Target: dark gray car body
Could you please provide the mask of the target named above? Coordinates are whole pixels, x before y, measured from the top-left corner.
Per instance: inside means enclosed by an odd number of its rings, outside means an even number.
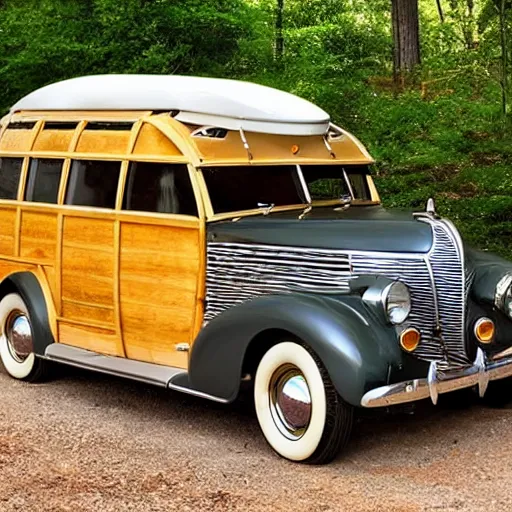
[[[193,345],[188,374],[180,376],[178,384],[230,402],[235,399],[244,373],[253,369],[250,358],[266,346],[269,338],[290,337],[308,344],[324,363],[338,392],[350,404],[359,405],[365,392],[376,387],[413,378],[426,377],[430,361],[435,360],[447,368],[470,363],[479,345],[472,329],[474,319],[484,315],[493,319],[497,327],[496,343],[482,348],[491,353],[512,345],[512,321],[493,306],[494,288],[501,277],[512,270],[512,263],[490,254],[462,248],[456,232],[443,221],[416,219],[411,213],[389,211],[379,206],[353,206],[348,209],[322,208],[314,209],[301,220],[297,211],[264,215],[214,223],[208,226],[207,294],[205,312],[205,325]],[[362,296],[369,286],[383,287],[397,278],[411,286],[415,310],[411,324],[420,323],[429,344],[423,352],[413,356],[400,349],[399,340],[400,328],[388,324],[379,309],[363,300]],[[454,284],[462,290],[460,339],[450,339],[450,302],[433,296],[441,293],[450,294]],[[457,265],[436,268],[449,256],[454,258],[456,248],[461,260]],[[437,307],[438,322],[446,332],[435,331],[433,305]],[[433,292],[425,278],[428,267],[431,272]],[[434,258],[436,243],[441,246],[440,258]]]

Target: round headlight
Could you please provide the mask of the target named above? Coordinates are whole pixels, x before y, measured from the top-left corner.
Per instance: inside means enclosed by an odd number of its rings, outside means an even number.
[[[401,282],[397,281],[388,286],[384,291],[383,295],[384,307],[389,320],[392,324],[400,324],[404,322],[410,314],[411,308],[411,299],[409,290],[407,286]]]
[[[512,274],[506,274],[498,283],[496,287],[495,296],[495,305],[512,319]]]

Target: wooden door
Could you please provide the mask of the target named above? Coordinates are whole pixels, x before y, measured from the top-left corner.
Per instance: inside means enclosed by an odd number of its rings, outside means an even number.
[[[190,343],[193,335],[196,309],[199,268],[200,233],[198,221],[183,222],[170,220],[166,225],[151,224],[152,218],[137,218],[144,223],[136,223],[127,218],[121,221],[120,243],[120,313],[124,344],[127,358],[179,367],[187,367],[187,353],[178,351],[178,344]]]
[[[188,353],[177,349],[179,345],[191,343],[195,332],[196,312],[202,291],[202,265],[204,261],[204,234],[200,226],[194,195],[186,165],[132,162],[128,170],[122,211],[119,215],[120,221],[120,267],[119,271],[120,307],[120,317],[125,351],[128,358],[171,366],[187,368]]]
[[[124,356],[118,317],[117,271],[118,267],[118,226],[116,222],[115,206],[121,163],[90,160],[75,160],[71,164],[65,200],[66,206],[62,209],[61,230],[61,253],[60,257],[61,279],[60,287],[61,293],[59,324],[59,340],[64,343],[108,355]]]

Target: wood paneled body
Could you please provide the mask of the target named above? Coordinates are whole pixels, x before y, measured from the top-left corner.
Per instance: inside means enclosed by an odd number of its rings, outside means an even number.
[[[188,222],[168,220],[163,223],[154,224],[154,219],[138,217],[136,222],[127,215],[121,220],[120,237],[120,312],[124,344],[127,357],[139,360],[181,367],[187,367],[187,353],[177,351],[176,346],[181,343],[190,343],[193,337],[201,259],[200,254],[202,244],[200,240],[199,221],[191,218]]]
[[[15,247],[17,238],[17,208],[14,206],[11,207],[7,206],[2,206],[0,209],[0,255],[5,256],[16,256],[16,251]]]
[[[205,287],[206,221],[216,219],[200,169],[204,165],[230,165],[256,163],[273,165],[287,163],[371,163],[371,157],[349,133],[329,141],[333,150],[332,155],[323,137],[297,137],[246,133],[250,151],[245,148],[240,133],[230,130],[223,139],[193,136],[198,127],[181,123],[167,113],[137,112],[17,112],[5,119],[0,142],[0,156],[24,160],[16,199],[0,199],[0,281],[12,272],[29,271],[37,275],[49,302],[50,322],[55,339],[60,342],[101,353],[183,368],[188,366],[188,352],[176,350],[179,344],[192,344],[202,325]],[[198,213],[164,210],[156,213],[122,210],[133,207],[122,200],[133,162],[187,164]],[[73,160],[115,161],[120,167],[118,195],[108,204],[68,202],[67,188],[73,174]],[[25,193],[33,159],[51,159],[63,162],[58,194],[51,204],[30,202],[31,197]],[[261,214],[259,210],[239,215]],[[372,195],[379,199],[373,186]],[[297,144],[299,151],[291,151]]]
[[[111,214],[92,218],[86,215],[80,217],[75,214],[64,214],[62,224],[61,283],[61,315],[60,323],[67,326],[59,329],[59,336],[66,343],[109,354],[122,356],[123,352],[120,334],[116,327],[116,306],[115,293],[117,246],[115,234],[115,222]]]
[[[58,211],[55,209],[52,211],[40,211],[22,210],[21,215],[20,238],[20,257],[36,261],[43,265],[54,265],[57,251],[57,223]]]

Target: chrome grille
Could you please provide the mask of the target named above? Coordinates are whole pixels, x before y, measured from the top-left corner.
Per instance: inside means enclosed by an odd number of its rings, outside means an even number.
[[[457,240],[455,230],[444,221],[431,221],[434,234],[434,246],[429,256],[434,276],[437,292],[442,341],[446,348],[450,365],[463,365],[471,363],[467,355],[465,347],[465,330],[464,326],[465,314],[465,288],[466,284],[462,248]]]
[[[420,329],[423,338],[415,354],[419,358],[439,362],[441,369],[470,363],[466,353],[464,339],[465,295],[465,275],[462,251],[455,230],[445,221],[428,218],[422,220],[431,224],[434,237],[434,245],[429,254],[392,254],[352,252],[339,250],[275,246],[256,244],[213,242],[207,245],[207,284],[205,322],[231,307],[262,295],[300,292],[325,293],[348,293],[351,279],[364,274],[378,274],[402,281],[410,287],[412,302],[411,313],[406,323],[397,329],[402,329],[410,325]]]
[[[351,276],[348,255],[341,251],[242,244],[238,243],[209,243],[207,257],[206,300],[207,304],[204,319],[208,321],[230,307],[261,295],[277,293],[281,294],[299,292],[332,292],[347,293]]]

